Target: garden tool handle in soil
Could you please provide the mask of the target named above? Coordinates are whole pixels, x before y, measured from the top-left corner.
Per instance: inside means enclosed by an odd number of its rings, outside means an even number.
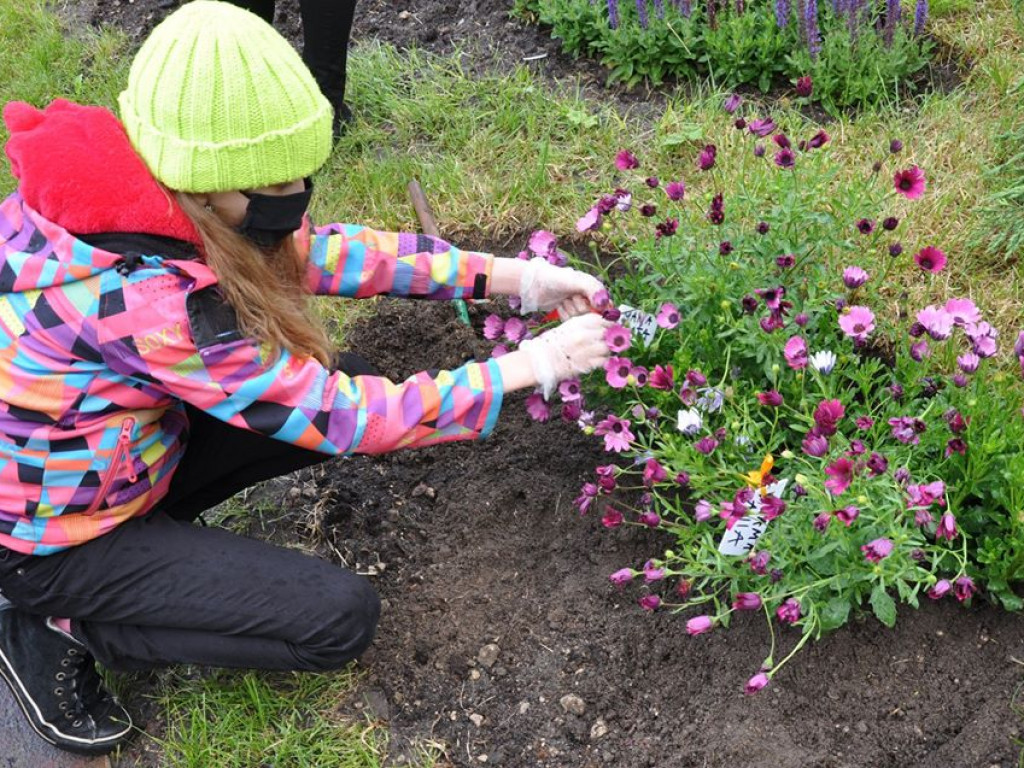
[[[595,297],[605,288],[597,278],[573,268],[554,266],[540,256],[528,261],[522,273],[520,283],[521,313],[526,314],[537,311],[557,310],[562,319],[573,317],[593,311],[595,307]]]
[[[611,354],[604,334],[612,324],[597,314],[589,313],[581,316],[574,317],[534,338],[523,341],[519,348],[527,353],[535,376],[547,399],[553,393],[559,382],[588,372],[603,365]]]
[[[409,194],[423,233],[433,237],[440,237],[438,228],[430,205],[418,181],[414,179],[408,183]],[[456,298],[453,302],[460,320],[466,325],[470,323],[467,307],[465,301]]]

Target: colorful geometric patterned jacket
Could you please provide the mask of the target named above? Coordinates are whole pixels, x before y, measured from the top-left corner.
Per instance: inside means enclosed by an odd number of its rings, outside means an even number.
[[[470,363],[451,371],[415,374],[402,382],[330,371],[315,360],[282,353],[271,361],[233,325],[233,313],[216,293],[216,277],[197,255],[199,239],[190,221],[134,153],[117,118],[107,110],[58,101],[41,111],[22,103],[8,103],[3,115],[12,136],[6,148],[20,188],[0,205],[0,546],[24,553],[46,555],[100,536],[125,520],[149,511],[165,495],[189,434],[184,403],[192,404],[228,423],[326,454],[378,453],[488,435],[503,401],[501,379],[496,362]],[[458,250],[435,238],[377,232],[360,226],[334,225],[315,229],[310,242],[308,284],[315,294],[361,298],[381,294],[437,299],[485,297],[494,259],[489,255]],[[103,245],[127,240],[134,252],[107,251]]]

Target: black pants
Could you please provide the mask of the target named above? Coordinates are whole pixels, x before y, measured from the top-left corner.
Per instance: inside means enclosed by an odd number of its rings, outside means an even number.
[[[189,408],[191,432],[183,462],[173,478],[169,495],[150,515],[130,520],[91,542],[48,556],[22,555],[0,547],[0,590],[17,608],[38,614],[72,618],[72,631],[105,667],[117,670],[138,670],[178,663],[192,663],[225,667],[320,671],[339,668],[365,650],[373,638],[380,610],[379,600],[365,578],[311,556],[194,523],[200,513],[253,483],[324,461],[326,456],[226,425],[200,411]],[[369,373],[350,361],[338,367],[351,373]]]
[[[357,0],[300,0],[303,34],[303,58],[325,96],[337,110],[344,100],[348,46]],[[256,13],[269,23],[273,23],[275,0],[231,0],[232,3]]]

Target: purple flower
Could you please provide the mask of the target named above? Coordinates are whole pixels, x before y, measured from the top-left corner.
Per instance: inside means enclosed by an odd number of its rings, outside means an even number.
[[[667,218],[665,221],[658,223],[655,227],[657,238],[674,236],[678,230],[679,220],[675,218]]]
[[[762,501],[761,514],[765,521],[770,521],[780,516],[785,512],[787,505],[785,501],[775,496],[768,495],[764,497]]]
[[[776,257],[776,263],[780,268],[787,269],[793,267],[795,263],[795,254],[784,254]]]
[[[699,155],[697,162],[698,167],[702,171],[707,171],[714,167],[716,161],[717,147],[713,144],[707,144],[703,149]]]
[[[932,246],[926,246],[919,251],[914,257],[915,262],[921,270],[934,274],[942,271],[948,262],[944,252]]]
[[[701,615],[688,620],[686,624],[686,631],[688,635],[695,636],[709,632],[714,627],[714,620],[709,616],[705,615]]]
[[[799,602],[794,598],[788,598],[779,607],[776,612],[779,621],[788,624],[794,624],[801,618],[801,608]]]
[[[915,9],[914,28],[914,35],[919,36],[923,33],[924,27],[927,19],[928,9],[928,0],[917,0]]]
[[[976,590],[975,584],[971,578],[964,576],[956,579],[954,586],[954,593],[957,600],[963,602],[970,598],[974,594]]]
[[[661,519],[655,512],[645,512],[638,517],[638,522],[650,528],[656,528],[661,524]]]
[[[750,122],[747,129],[752,133],[762,138],[768,136],[776,130],[776,124],[772,118],[768,117],[763,119],[757,119]]]
[[[1013,350],[1014,354],[1017,358],[1024,356],[1024,331],[1020,331],[1017,339],[1015,342]]]
[[[868,308],[864,306],[849,306],[841,315],[839,319],[840,328],[849,336],[858,341],[864,341],[874,329],[875,314]]]
[[[774,408],[781,406],[783,402],[783,397],[777,390],[771,390],[769,391],[756,393],[756,397],[761,405]]]
[[[943,538],[952,541],[957,535],[957,530],[955,518],[951,513],[947,512],[941,516],[935,535],[936,539]]]
[[[814,457],[821,457],[827,455],[829,448],[829,443],[826,437],[817,433],[816,431],[812,430],[807,435],[802,442],[802,448],[807,455]]]
[[[582,232],[596,230],[601,226],[602,220],[601,214],[597,206],[593,207],[585,214],[577,220],[576,225],[577,231]]]
[[[750,560],[750,567],[753,572],[759,575],[764,575],[767,571],[767,566],[771,557],[770,552],[763,550],[753,555]]]
[[[789,0],[775,0],[774,8],[776,24],[779,29],[784,29],[787,25],[790,13],[790,7]]]
[[[675,304],[668,302],[664,302],[659,308],[656,318],[656,322],[661,328],[670,329],[677,327],[680,321],[680,314]]]
[[[666,574],[665,569],[657,566],[653,560],[648,560],[643,567],[643,571],[646,583],[650,583],[664,579]]]
[[[598,486],[592,483],[585,483],[581,488],[579,496],[574,500],[573,505],[578,508],[581,515],[586,514],[599,492]]]
[[[946,579],[941,579],[932,587],[927,592],[928,597],[935,600],[940,599],[950,592],[952,588],[952,584]]]
[[[820,129],[813,137],[807,141],[807,149],[816,149],[821,147],[830,141],[830,135],[825,130]]]
[[[874,423],[874,419],[870,417],[864,416],[855,418],[855,423],[858,429],[862,431],[870,430]]]
[[[630,347],[632,342],[631,331],[623,326],[618,324],[613,324],[605,331],[604,338],[610,351],[614,353],[618,353],[624,351]]]
[[[680,181],[674,181],[668,183],[665,187],[665,192],[669,199],[673,201],[679,201],[684,199],[686,187],[684,182]]]
[[[616,154],[615,165],[620,170],[631,170],[639,167],[640,163],[636,156],[631,152],[627,150],[621,150]]]
[[[707,500],[701,499],[695,506],[694,512],[695,522],[705,522],[711,518],[713,514],[713,509],[711,505]]]
[[[919,439],[918,435],[926,429],[925,423],[919,419],[911,417],[890,418],[888,422],[892,429],[892,434],[895,439],[902,443],[915,445],[919,444]]]
[[[876,452],[872,452],[866,464],[866,466],[872,476],[878,476],[885,473],[888,467],[888,460],[882,455]]]
[[[976,354],[970,351],[957,357],[957,362],[962,371],[969,374],[976,372],[980,364],[980,357]]]
[[[792,149],[785,148],[781,150],[774,155],[774,163],[779,167],[783,169],[790,169],[794,167],[796,156]]]
[[[825,483],[826,488],[836,497],[846,491],[852,481],[856,467],[855,463],[848,458],[843,457],[838,459],[826,467],[825,472],[828,478]]]
[[[875,225],[875,221],[867,218],[862,218],[856,223],[856,227],[861,234],[868,235],[874,231]]]
[[[742,103],[742,98],[739,94],[733,93],[724,100],[723,109],[728,113],[733,115]]]
[[[652,176],[645,179],[645,183],[649,188],[654,189],[660,187],[660,181],[657,176]]]
[[[614,195],[616,199],[616,209],[622,212],[629,212],[632,208],[632,197],[631,193],[624,189],[619,188],[615,190]]]
[[[733,610],[759,610],[762,605],[762,600],[760,595],[755,592],[745,592],[734,595],[733,606]]]
[[[867,544],[862,545],[861,549],[866,559],[870,562],[876,563],[887,557],[891,554],[893,547],[893,542],[886,538],[880,538],[872,541]]]
[[[842,419],[845,414],[845,409],[841,401],[835,399],[821,401],[816,408],[813,415],[817,431],[822,435],[831,436],[837,431],[837,424]]]
[[[883,229],[887,231],[892,231],[896,229],[899,223],[899,218],[891,216],[885,218],[882,223]]]
[[[629,376],[632,369],[632,363],[629,359],[620,357],[611,357],[605,362],[606,381],[612,388],[621,389],[627,385]]]
[[[766,153],[766,147],[761,143],[756,143],[753,150],[754,157],[760,158],[764,157]]]
[[[528,413],[533,420],[543,423],[548,421],[551,416],[551,405],[546,401],[541,393],[536,392],[527,397],[526,402],[526,408]]]
[[[930,305],[918,312],[916,316],[917,322],[921,324],[930,336],[936,340],[945,340],[951,335],[955,317],[944,309]]]
[[[898,154],[903,148],[903,142],[898,139],[891,140],[889,150],[891,154]]]
[[[835,511],[835,516],[848,527],[859,517],[860,511],[858,507],[850,505]]]
[[[928,344],[926,340],[922,340],[912,344],[910,350],[910,357],[917,362],[922,362],[923,359],[930,356],[931,352]]]
[[[711,205],[707,214],[707,218],[709,222],[715,225],[721,225],[724,221],[724,207],[723,194],[718,192],[712,199]]]
[[[644,610],[652,612],[660,606],[661,600],[658,595],[650,594],[642,596],[639,600],[639,604]]]
[[[828,512],[821,512],[813,519],[813,527],[818,531],[822,533],[826,531],[832,519],[832,515]]]
[[[483,334],[486,339],[494,341],[498,340],[502,335],[505,324],[503,318],[495,314],[489,314],[484,322],[483,330]]]
[[[752,695],[758,692],[768,685],[769,681],[769,678],[767,674],[763,672],[759,672],[750,678],[747,682],[744,688],[744,693],[747,695]]]
[[[605,450],[611,452],[621,452],[629,449],[631,441],[635,438],[629,427],[631,426],[629,421],[610,414],[602,421],[595,425],[594,434],[605,438]]]
[[[647,0],[636,0],[636,5],[639,21],[642,28],[647,29],[649,24]]]
[[[852,290],[858,288],[868,281],[869,275],[865,270],[858,266],[853,266],[845,269],[843,273],[843,281],[846,287]]]
[[[818,19],[817,0],[804,0],[804,28],[807,39],[808,50],[811,60],[815,61],[821,49],[821,40],[818,25]]]
[[[617,586],[621,586],[631,581],[635,577],[635,572],[630,568],[622,568],[609,576],[610,580]]]
[[[607,506],[601,520],[602,526],[608,529],[613,529],[622,525],[624,521],[623,514],[618,510],[610,506]]]
[[[708,436],[698,441],[694,446],[695,449],[702,454],[709,455],[717,448],[719,444],[717,440],[712,437]]]
[[[985,321],[974,323],[967,323],[965,327],[965,333],[971,341],[973,346],[973,351],[981,358],[988,358],[994,356],[997,351],[996,337],[998,336],[998,330]]]

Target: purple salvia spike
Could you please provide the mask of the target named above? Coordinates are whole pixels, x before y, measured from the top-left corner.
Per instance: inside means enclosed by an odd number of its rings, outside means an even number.
[[[617,29],[619,24],[618,4],[618,0],[607,0],[609,27],[612,29]]]
[[[928,14],[928,0],[917,0],[914,23],[914,35],[919,36],[923,33]]]
[[[886,7],[886,14],[885,23],[883,31],[883,37],[886,48],[891,47],[894,37],[895,30],[901,19],[901,4],[900,0],[887,0]]]
[[[655,11],[657,18],[663,19],[665,14],[664,0],[653,0]]]
[[[775,0],[775,15],[777,27],[781,29],[786,27],[787,25],[790,13],[790,9],[789,0]]]
[[[821,49],[821,43],[818,25],[817,0],[806,0],[805,9],[805,30],[809,53],[812,61],[816,60],[817,56]]]
[[[708,24],[711,29],[717,29],[717,0],[707,0],[707,8]]]
[[[649,23],[648,14],[647,0],[635,0],[639,21],[642,28],[646,29]]]
[[[744,13],[745,7],[744,0],[735,0],[735,5],[736,13],[740,15]]]
[[[692,14],[692,0],[679,0],[679,7],[682,14],[685,18],[689,19]]]

